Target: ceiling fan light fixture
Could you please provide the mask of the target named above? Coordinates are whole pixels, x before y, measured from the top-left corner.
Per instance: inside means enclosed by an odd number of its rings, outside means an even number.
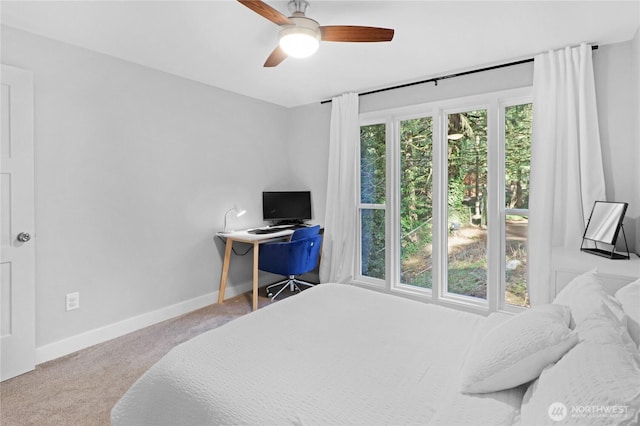
[[[319,45],[320,35],[318,31],[313,29],[301,26],[293,26],[291,27],[283,28],[280,33],[279,45],[282,49],[289,56],[297,58],[305,58],[311,56],[318,50]]]
[[[303,58],[311,56],[318,50],[320,41],[339,42],[388,42],[393,40],[394,29],[367,26],[341,25],[320,26],[318,22],[305,16],[309,5],[306,0],[290,0],[288,6],[292,15],[288,17],[261,0],[236,0],[241,4],[280,27],[279,40],[278,46],[269,55],[263,66],[269,68],[277,66],[289,56]]]

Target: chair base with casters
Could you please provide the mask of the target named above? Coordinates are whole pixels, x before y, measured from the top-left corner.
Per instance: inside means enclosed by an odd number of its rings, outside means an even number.
[[[263,271],[288,277],[284,280],[267,286],[267,294],[274,301],[287,287],[292,291],[301,291],[300,285],[311,287],[315,285],[311,283],[297,279],[296,277],[311,271],[317,267],[322,237],[319,233],[321,227],[317,226],[302,228],[295,230],[289,241],[267,243],[260,245],[259,260],[258,268]],[[281,286],[274,296],[272,289]]]
[[[296,279],[294,275],[291,275],[286,279],[270,285],[266,288],[267,294],[273,302],[288,286],[291,292],[296,291],[300,292],[302,291],[298,285],[304,285],[310,287],[317,285],[312,283]],[[271,288],[281,286],[281,287],[274,296]]]

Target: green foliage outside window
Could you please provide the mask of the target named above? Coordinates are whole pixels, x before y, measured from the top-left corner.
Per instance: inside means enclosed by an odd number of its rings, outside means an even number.
[[[360,162],[361,202],[371,204],[384,204],[386,195],[386,157],[385,130],[386,126],[383,124],[374,124],[376,125],[362,126],[360,130]]]
[[[505,108],[505,207],[511,209],[529,209],[530,171],[532,124],[532,104],[522,104]],[[507,215],[506,220],[506,241],[505,254],[506,274],[505,278],[506,286],[506,292],[505,296],[508,303],[520,306],[529,306],[526,279],[527,257],[528,216],[516,215]]]
[[[383,123],[366,126],[362,126],[360,130],[360,173],[361,191],[360,198],[362,204],[384,204],[386,195],[386,134],[386,127]],[[380,209],[363,209],[361,215],[361,274],[368,277],[385,279],[385,211]]]
[[[506,190],[505,197],[506,207],[514,209],[529,209],[529,204],[530,159],[531,151],[532,117],[532,104],[524,104],[509,107],[505,109],[505,123],[506,127],[505,132],[506,137],[505,158],[505,184]]]
[[[400,168],[401,172],[400,193],[401,257],[401,283],[416,285],[430,288],[432,280],[431,272],[432,212],[433,182],[432,155],[433,150],[432,135],[432,121],[430,117],[407,120],[400,123]]]
[[[487,221],[486,208],[488,167],[487,134],[487,110],[483,109],[448,115],[448,223],[450,232],[448,238],[448,278],[447,289],[449,293],[486,299],[487,265]]]

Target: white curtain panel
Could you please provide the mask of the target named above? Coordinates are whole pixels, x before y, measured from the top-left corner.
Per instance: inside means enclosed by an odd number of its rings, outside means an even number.
[[[538,55],[534,59],[533,135],[531,165],[531,187],[529,209],[529,253],[528,272],[529,294],[532,306],[549,302],[550,297],[552,248],[563,247],[578,251],[580,246],[585,225],[595,200],[605,200],[605,185],[597,113],[591,46],[584,43],[578,47],[571,47]]]
[[[327,194],[322,255],[320,266],[320,282],[328,282],[347,283],[353,279],[356,255],[355,251],[356,247],[357,203],[357,184],[358,157],[357,153],[359,138],[359,102],[358,95],[354,93],[347,93],[332,99],[332,113],[331,118]]]

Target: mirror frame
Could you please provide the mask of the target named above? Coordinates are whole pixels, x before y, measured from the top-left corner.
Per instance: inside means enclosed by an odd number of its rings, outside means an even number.
[[[582,251],[613,259],[630,259],[627,245],[627,255],[615,253],[615,245],[621,229],[622,231],[626,246],[626,238],[623,227],[623,220],[629,203],[622,202],[595,201],[583,234],[583,239],[581,247],[581,251]],[[618,213],[618,217],[614,218],[616,227],[611,240],[600,240],[588,237],[590,226],[593,227],[594,225],[592,221],[594,213],[599,204],[612,204],[622,206],[622,210]],[[597,243],[603,243],[612,246],[610,250],[604,250],[597,247]],[[594,242],[596,248],[585,248],[584,246],[585,240]]]

